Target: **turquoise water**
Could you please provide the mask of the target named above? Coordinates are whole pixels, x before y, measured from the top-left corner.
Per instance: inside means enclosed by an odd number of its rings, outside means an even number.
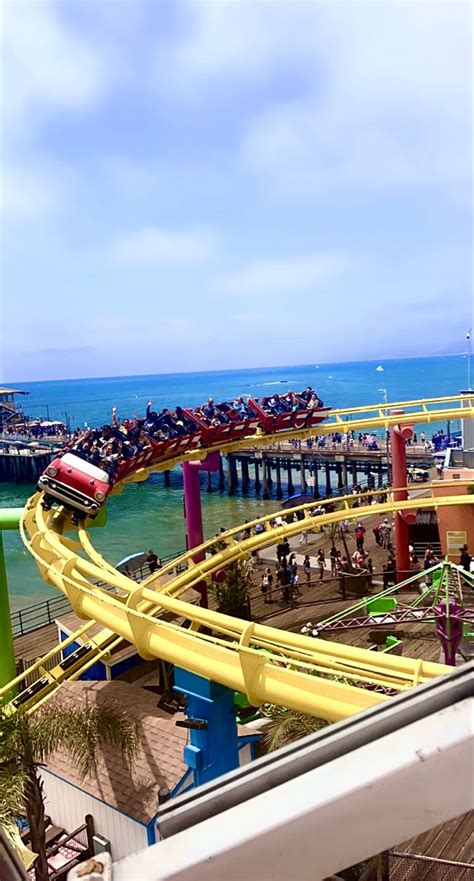
[[[310,383],[327,404],[336,408],[378,403],[383,400],[382,388],[386,389],[389,401],[448,395],[458,392],[466,383],[466,361],[462,355],[438,358],[408,359],[383,362],[384,372],[376,371],[377,361],[315,366],[316,360],[309,366],[287,367],[223,372],[26,383],[11,380],[10,385],[30,391],[25,407],[28,415],[70,420],[72,426],[109,421],[111,405],[116,405],[120,417],[144,412],[148,399],[152,397],[155,409],[178,404],[196,406],[212,395],[216,400],[234,397],[239,394],[260,396],[289,388],[300,389]],[[177,473],[172,475],[171,486],[166,489],[161,475],[153,475],[146,483],[129,486],[122,495],[111,498],[108,504],[108,524],[106,528],[93,530],[93,543],[114,564],[129,554],[151,548],[163,555],[185,548],[181,482]],[[17,533],[4,533],[12,609],[22,608],[57,593],[42,581],[30,556],[24,548]],[[203,491],[203,509],[206,537],[212,536],[221,526],[228,527],[279,508],[277,500],[267,501],[250,497],[244,499]],[[22,506],[34,488],[24,485],[0,484],[0,506]]]
[[[91,530],[91,538],[96,548],[111,562],[116,563],[130,554],[152,548],[162,555],[183,550],[185,546],[183,519],[182,487],[177,473],[172,475],[170,487],[164,487],[162,475],[153,475],[146,483],[129,485],[122,495],[112,497],[107,504],[108,518],[107,528]],[[11,608],[15,610],[55,595],[57,591],[42,580],[30,555],[24,547],[18,533],[6,532],[4,536]],[[217,492],[207,493],[203,483],[202,502],[206,537],[212,537],[222,525],[227,528],[257,516],[262,516],[280,507],[277,501],[264,501],[260,499],[231,497]],[[22,506],[33,488],[14,484],[0,484],[0,506]]]
[[[313,386],[325,403],[334,407],[347,407],[381,402],[384,398],[380,388],[386,388],[389,400],[439,396],[457,392],[466,385],[466,359],[462,355],[428,358],[318,365],[316,353],[310,365],[232,371],[121,377],[101,379],[73,380],[27,383],[12,379],[6,384],[29,391],[29,396],[20,400],[29,416],[62,420],[69,419],[71,426],[94,425],[110,421],[110,410],[114,404],[120,417],[128,416],[132,413],[143,414],[148,400],[153,399],[155,409],[180,404],[184,406],[201,404],[211,395],[216,400],[235,397],[240,394],[262,396],[290,388],[300,389],[309,384]],[[379,373],[376,369],[378,363],[382,363],[384,371]]]

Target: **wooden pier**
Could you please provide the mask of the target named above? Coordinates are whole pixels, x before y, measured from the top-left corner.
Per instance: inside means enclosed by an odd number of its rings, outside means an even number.
[[[31,483],[36,483],[41,474],[54,457],[55,451],[49,452],[45,451],[35,452],[26,449],[22,450],[18,450],[7,452],[0,452],[0,482]]]
[[[239,486],[244,496],[251,488],[264,499],[289,497],[298,492],[311,495],[316,499],[333,495],[334,489],[351,488],[363,483],[370,489],[380,488],[389,481],[389,457],[386,450],[369,451],[363,448],[348,450],[342,449],[294,448],[288,443],[281,443],[272,448],[261,448],[255,447],[229,454],[222,460],[217,481],[219,492],[227,489],[228,495],[234,495]],[[428,468],[433,467],[432,455],[420,447],[406,450],[408,464]],[[215,487],[215,480],[209,472],[207,478],[207,491],[212,492]],[[331,479],[336,475],[336,480]]]

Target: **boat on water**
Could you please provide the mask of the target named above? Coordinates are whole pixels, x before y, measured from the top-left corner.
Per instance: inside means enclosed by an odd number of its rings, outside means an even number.
[[[376,371],[381,372],[385,371],[384,370],[384,367],[382,365],[378,365],[376,368]]]

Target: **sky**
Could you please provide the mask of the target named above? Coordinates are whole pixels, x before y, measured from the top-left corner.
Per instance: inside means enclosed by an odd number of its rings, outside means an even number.
[[[1,381],[11,381],[188,371],[452,353],[466,350],[466,331],[472,324],[472,9],[469,2],[357,2],[146,0],[6,0],[2,6],[1,325]]]

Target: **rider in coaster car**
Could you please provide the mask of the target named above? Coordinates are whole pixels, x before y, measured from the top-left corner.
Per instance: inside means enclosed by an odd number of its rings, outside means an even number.
[[[299,410],[301,405],[296,396],[292,391],[290,391],[284,395],[283,401],[287,409],[287,410],[295,412],[295,411]]]
[[[283,413],[288,412],[288,408],[286,404],[278,394],[274,394],[267,402],[267,406],[274,415],[279,415]]]
[[[252,411],[244,401],[242,396],[238,396],[233,403],[232,407],[241,417],[246,418],[250,417],[252,415]]]
[[[207,403],[201,407],[201,411],[204,417],[209,420],[212,420],[216,412],[216,409],[212,398],[209,398]]]
[[[157,412],[151,410],[152,400],[147,403],[145,419],[140,421],[144,430],[148,433],[152,435],[159,426],[159,417]]]
[[[308,386],[305,390],[300,393],[299,397],[301,398],[308,403],[313,395],[314,395],[314,391],[311,386]]]
[[[161,441],[165,441],[177,436],[177,432],[172,415],[167,408],[164,408],[159,414],[151,411],[143,426],[145,431],[156,440]]]
[[[207,420],[209,424],[217,418],[219,424],[228,422],[228,418],[224,414],[220,412],[218,406],[214,405],[213,397],[210,397],[207,403],[201,407],[201,411],[205,421]]]
[[[175,410],[174,417],[174,421],[179,434],[182,435],[186,435],[195,433],[198,430],[196,425],[188,418],[181,407],[177,406]]]

